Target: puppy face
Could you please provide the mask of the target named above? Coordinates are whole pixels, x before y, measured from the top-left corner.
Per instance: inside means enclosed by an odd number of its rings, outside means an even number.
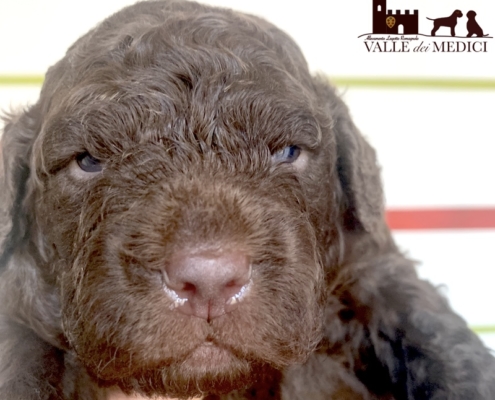
[[[29,254],[29,263],[22,264],[38,278],[38,297],[52,299],[35,307],[21,288],[15,295],[34,328],[44,340],[75,355],[99,386],[119,385],[124,391],[137,390],[148,395],[191,396],[201,392],[220,393],[243,387],[270,369],[280,369],[305,360],[318,344],[321,335],[324,271],[330,278],[344,255],[343,240],[352,231],[354,243],[360,232],[381,230],[382,213],[378,174],[373,153],[354,128],[342,103],[327,84],[311,77],[296,45],[283,33],[260,19],[189,3],[154,2],[137,4],[116,14],[75,43],[64,58],[48,72],[39,103],[7,126],[3,146],[7,165],[7,182],[16,182],[10,190],[12,229],[4,245],[2,261],[16,273],[20,255]]]
[[[180,88],[188,96],[194,96],[193,90],[210,92],[184,106],[166,89],[178,82],[163,81],[163,91],[146,85],[130,90],[117,87],[118,104],[103,91],[100,101],[91,95],[86,101],[72,105],[71,93],[61,101],[72,106],[48,121],[36,164],[47,168],[40,174],[44,187],[36,206],[36,215],[44,217],[40,226],[58,262],[64,329],[70,344],[95,376],[108,381],[156,371],[158,379],[190,386],[192,381],[207,379],[206,389],[211,385],[211,376],[223,381],[251,373],[251,365],[259,363],[281,366],[304,360],[318,337],[319,317],[318,304],[321,270],[302,183],[306,166],[298,164],[318,141],[318,129],[312,117],[291,104],[277,105],[278,97],[270,99],[269,110],[256,109],[255,103],[269,94],[262,86],[239,88],[234,81],[224,76],[224,84],[192,83],[192,89]],[[202,284],[191,277],[180,285],[172,283],[174,270],[188,268],[184,264],[206,258],[216,260],[225,254],[244,258],[227,262],[248,264],[248,280],[228,298],[192,299]],[[297,145],[302,154],[293,162],[278,153]],[[249,121],[259,121],[259,113],[269,112],[261,126],[249,127]],[[227,307],[243,288],[244,292],[236,308]],[[165,104],[165,110],[147,100],[155,96]],[[210,91],[223,91],[222,98],[214,98]],[[243,77],[252,85],[254,80],[248,73]],[[63,155],[59,148],[70,149]],[[236,101],[240,93],[245,101]],[[151,80],[161,81],[158,74]]]

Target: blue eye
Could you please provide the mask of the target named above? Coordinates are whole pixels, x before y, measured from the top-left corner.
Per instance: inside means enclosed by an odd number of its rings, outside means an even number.
[[[288,146],[276,152],[272,155],[272,160],[276,162],[285,163],[291,163],[295,162],[298,158],[301,152],[301,149],[297,146]]]
[[[100,161],[92,156],[87,152],[78,155],[76,159],[78,165],[83,171],[91,173],[96,173],[101,171],[102,169],[102,165]]]

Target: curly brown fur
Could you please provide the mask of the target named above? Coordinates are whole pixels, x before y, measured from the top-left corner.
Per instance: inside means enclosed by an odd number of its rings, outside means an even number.
[[[39,102],[21,114],[9,118],[2,139],[2,227],[6,229],[2,240],[0,291],[0,399],[104,399],[115,387],[129,394],[186,398],[201,395],[208,399],[490,399],[495,398],[495,360],[431,285],[418,279],[413,266],[396,248],[384,220],[382,192],[374,152],[355,128],[342,101],[323,78],[311,77],[298,47],[282,32],[259,18],[181,1],[141,2],[112,16],[75,43],[64,58],[48,71]],[[164,289],[163,271],[175,256],[200,249],[241,252],[251,263],[250,289],[238,305],[214,317],[202,318],[181,313]],[[89,155],[100,161],[102,170],[90,174],[77,163]],[[293,145],[303,150],[297,160],[280,159],[278,152]]]

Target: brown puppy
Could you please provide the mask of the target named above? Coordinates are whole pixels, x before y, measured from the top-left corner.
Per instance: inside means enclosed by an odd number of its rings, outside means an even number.
[[[451,31],[451,36],[455,36],[455,27],[457,23],[457,19],[463,16],[462,12],[460,10],[456,10],[448,17],[433,19],[427,17],[427,19],[434,21],[434,26],[431,32],[431,34],[433,37],[438,30],[441,26],[450,27]]]
[[[468,19],[467,26],[468,33],[467,37],[471,37],[474,35],[478,37],[488,36],[484,34],[482,28],[481,28],[476,20],[476,12],[471,10],[466,15]]]
[[[260,18],[183,1],[153,1],[140,3],[120,11],[78,40],[47,74],[39,101],[24,112],[9,119],[2,137],[1,243],[0,274],[0,400],[121,399],[123,393],[130,396],[224,399],[495,399],[495,360],[431,284],[418,279],[413,265],[396,247],[385,222],[382,191],[375,154],[354,125],[344,104],[325,79],[311,76],[300,50],[287,35]]]

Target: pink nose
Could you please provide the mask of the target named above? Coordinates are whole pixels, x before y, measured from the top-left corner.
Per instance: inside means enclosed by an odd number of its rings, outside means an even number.
[[[242,251],[220,251],[202,250],[191,254],[183,253],[174,254],[165,268],[166,276],[166,284],[180,312],[205,319],[209,321],[234,309],[247,293],[251,276],[251,267],[247,256]]]

